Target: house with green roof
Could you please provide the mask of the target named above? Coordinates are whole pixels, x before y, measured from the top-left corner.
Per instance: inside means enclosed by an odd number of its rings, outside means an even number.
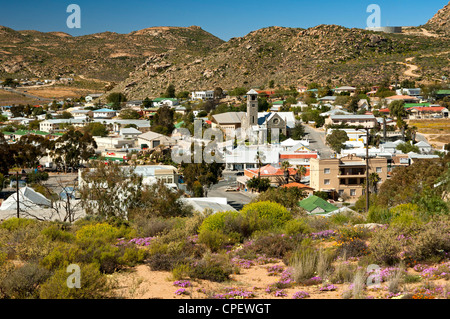
[[[179,103],[178,99],[174,98],[156,98],[152,100],[153,106],[160,107],[165,105],[171,107],[178,105]]]
[[[445,97],[450,96],[450,90],[448,89],[446,90],[438,90],[436,93],[436,98],[440,99]]]
[[[313,195],[299,201],[298,205],[302,208],[306,210],[309,214],[319,215],[323,215],[324,216],[328,215],[334,211],[338,210],[338,207],[335,206],[323,199],[317,196]]]

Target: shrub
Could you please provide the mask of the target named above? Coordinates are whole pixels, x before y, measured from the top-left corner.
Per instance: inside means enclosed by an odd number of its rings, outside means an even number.
[[[270,234],[268,235],[263,235],[259,236],[253,240],[251,244],[246,246],[244,250],[256,254],[264,255],[271,258],[283,258],[291,253],[297,246],[300,241],[301,243],[301,238],[297,236],[290,236],[275,234]]]
[[[393,215],[391,211],[389,209],[380,207],[378,206],[370,206],[367,218],[367,222],[371,223],[375,223],[388,224],[390,221]]]
[[[224,246],[230,242],[230,238],[221,231],[218,230],[214,231],[207,229],[203,229],[199,234],[198,239],[198,243],[200,243],[204,244],[210,249],[214,252],[216,252],[223,248]]]
[[[52,241],[73,242],[75,238],[73,234],[68,232],[61,229],[56,225],[52,225],[42,230],[42,234],[47,237]]]
[[[181,264],[172,269],[172,275],[175,280],[180,280],[184,279],[190,275],[191,269],[189,265],[187,264]]]
[[[102,274],[96,265],[92,264],[80,264],[80,288],[68,288],[67,281],[69,275],[65,269],[57,270],[52,277],[42,284],[40,291],[40,299],[101,299],[107,297],[111,289],[106,277]]]
[[[390,227],[386,229],[379,229],[373,233],[373,236],[370,245],[369,250],[373,257],[376,262],[388,265],[392,265],[396,264],[400,261],[399,254],[401,250],[401,243],[397,240],[392,240],[399,235],[396,229]]]
[[[48,254],[40,261],[40,264],[47,269],[52,271],[60,268],[65,267],[74,262],[81,252],[79,250],[75,245],[73,245],[62,243],[57,246]]]
[[[0,223],[0,228],[2,228],[12,232],[21,228],[25,228],[29,225],[33,225],[37,223],[37,221],[33,219],[23,218],[18,218],[15,217],[7,219],[6,220]]]
[[[195,262],[191,263],[189,277],[194,278],[208,280],[216,282],[222,282],[227,281],[232,273],[236,271],[235,267],[231,264],[228,258],[220,255],[212,256],[206,255],[203,259]]]
[[[28,263],[18,268],[13,271],[0,282],[0,289],[6,297],[4,298],[21,299],[34,299],[39,297],[39,285],[45,281],[50,277],[50,272],[44,268],[35,263]]]
[[[235,217],[239,215],[239,212],[233,211],[227,211],[223,212],[218,212],[211,215],[205,218],[201,225],[199,229],[199,233],[200,233],[204,230],[215,231],[224,229],[226,220],[228,221],[235,218]]]
[[[258,219],[268,221],[271,227],[278,228],[283,226],[287,221],[292,219],[292,215],[285,207],[280,204],[274,202],[266,201],[259,202],[251,203],[246,205],[242,208],[241,212],[244,216],[248,216],[255,213]]]
[[[407,247],[407,261],[422,261],[433,258],[437,261],[445,257],[445,252],[450,252],[450,239],[449,228],[445,229],[443,225],[438,223],[430,223],[412,239]]]
[[[283,232],[288,235],[293,235],[309,233],[311,232],[311,229],[307,223],[302,219],[294,219],[286,222],[283,228]]]
[[[108,242],[113,243],[118,237],[124,237],[125,234],[124,229],[120,229],[111,225],[107,223],[97,223],[93,224],[89,224],[84,226],[76,232],[76,238],[77,242],[81,244],[85,244],[89,245],[91,242],[96,241]]]
[[[289,264],[292,268],[292,275],[294,280],[299,283],[309,283],[314,276],[321,279],[327,277],[331,269],[331,264],[334,257],[332,253],[327,252],[322,249],[316,249],[305,244],[302,244],[297,250],[289,260]]]
[[[368,247],[366,243],[362,240],[358,239],[353,239],[355,240],[346,241],[344,242],[338,247],[337,252],[339,255],[349,257],[360,257],[366,255],[368,252]]]
[[[358,266],[355,265],[344,261],[336,264],[332,273],[330,277],[330,281],[333,283],[344,283],[351,282],[353,279]]]

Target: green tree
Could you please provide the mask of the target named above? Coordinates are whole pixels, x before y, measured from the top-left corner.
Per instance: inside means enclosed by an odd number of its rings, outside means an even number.
[[[406,143],[402,143],[398,145],[397,145],[396,149],[401,151],[405,154],[406,154],[410,152],[414,152],[420,154],[420,149],[416,146],[411,143],[405,142]]]
[[[101,161],[93,163],[89,168],[83,170],[81,174],[80,188],[81,200],[83,207],[88,215],[96,215],[106,219],[114,217],[126,220],[128,212],[142,205],[141,201],[142,197],[143,185],[142,183],[143,177],[134,172],[134,167],[130,166],[121,166],[116,163],[109,163],[106,165]]]
[[[167,135],[171,134],[175,126],[174,125],[174,110],[168,106],[164,105],[158,109],[153,119],[153,121],[151,126],[151,130],[158,133],[162,134]]]
[[[292,130],[291,135],[292,139],[297,140],[301,140],[305,135],[305,129],[303,125],[299,122],[297,122]]]
[[[108,103],[113,103],[112,109],[117,110],[118,110],[121,108],[121,104],[122,102],[126,102],[127,100],[126,96],[122,93],[118,92],[113,92],[108,95],[107,98],[106,97]]]
[[[138,119],[141,117],[139,113],[135,110],[131,109],[122,109],[119,115],[120,118],[125,119]]]
[[[175,92],[175,88],[174,84],[169,84],[168,87],[167,87],[165,92],[162,97],[167,98],[175,98],[176,96]]]
[[[344,142],[348,141],[349,139],[347,134],[344,130],[334,129],[331,134],[329,134],[326,138],[326,142],[336,153],[340,153],[341,151],[344,147]]]
[[[83,127],[83,132],[90,134],[90,135],[95,136],[106,137],[108,134],[109,133],[107,128],[104,124],[97,122],[92,122],[90,123],[89,123]]]
[[[249,180],[248,180],[246,184],[248,188],[252,190],[256,190],[258,192],[264,192],[270,188],[270,180],[267,178],[261,178],[254,177]]]
[[[65,172],[71,167],[74,168],[78,168],[82,161],[86,161],[95,154],[95,150],[97,145],[91,134],[71,129],[55,141],[55,146],[51,152],[52,156],[55,160],[56,165],[63,167]]]

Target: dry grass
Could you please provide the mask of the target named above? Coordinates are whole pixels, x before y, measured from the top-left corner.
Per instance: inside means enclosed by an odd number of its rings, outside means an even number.
[[[55,99],[74,98],[79,98],[80,96],[84,96],[93,92],[90,90],[78,88],[66,87],[62,87],[56,86],[58,87],[49,87],[43,88],[29,89],[26,91],[30,94],[45,98]]]
[[[409,122],[409,126],[415,126],[418,128],[418,132],[420,133],[431,134],[449,134],[450,132],[450,119],[426,119],[422,120],[410,120]]]
[[[16,93],[4,91],[5,90],[0,90],[0,106],[24,104],[32,104],[39,103],[39,101],[28,97],[26,97]]]

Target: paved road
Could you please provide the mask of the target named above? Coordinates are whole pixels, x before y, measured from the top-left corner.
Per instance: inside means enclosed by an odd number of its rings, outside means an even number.
[[[325,132],[311,127],[311,126],[304,124],[303,125],[307,134],[306,136],[309,140],[310,144],[310,148],[318,151],[321,159],[331,158],[334,152],[325,144]]]
[[[242,192],[234,191],[236,192],[226,192],[225,189],[230,186],[237,187],[236,181],[236,177],[237,177],[235,173],[224,173],[224,179],[217,184],[212,186],[212,188],[208,190],[207,197],[223,197],[227,198],[228,204],[237,210],[241,210],[243,206],[251,201],[254,195],[247,195]]]

